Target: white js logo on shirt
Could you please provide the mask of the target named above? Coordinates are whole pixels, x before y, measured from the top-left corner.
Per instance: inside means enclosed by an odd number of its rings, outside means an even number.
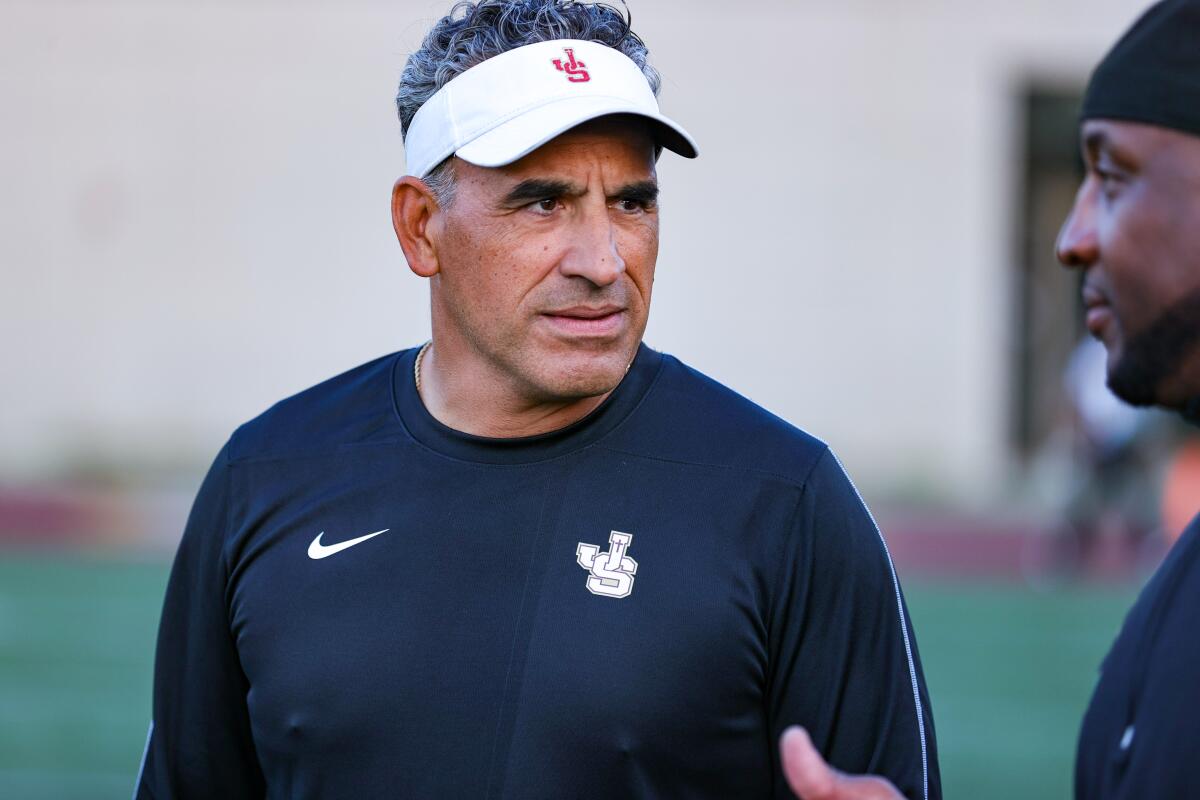
[[[579,542],[577,549],[577,561],[580,566],[590,571],[591,575],[587,580],[587,589],[594,594],[616,598],[628,597],[631,592],[637,568],[637,562],[625,554],[632,540],[631,534],[611,530],[609,539],[610,547],[609,552],[601,553],[598,546]]]

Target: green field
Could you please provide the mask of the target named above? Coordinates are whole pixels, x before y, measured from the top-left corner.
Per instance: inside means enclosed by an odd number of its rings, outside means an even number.
[[[99,800],[129,797],[148,723],[153,641],[167,569],[162,563],[134,564],[101,559],[8,557],[0,562],[0,797],[22,800]],[[1134,593],[1130,590],[1064,588],[1042,594],[1004,585],[910,583],[907,590],[933,701],[947,799],[1068,798],[1076,729],[1100,662]]]

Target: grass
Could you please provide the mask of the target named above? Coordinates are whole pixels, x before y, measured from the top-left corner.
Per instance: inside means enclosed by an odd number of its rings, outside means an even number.
[[[153,643],[168,566],[161,563],[135,564],[82,557],[7,557],[0,564],[0,797],[45,800],[128,798],[140,758],[149,717]],[[910,582],[907,591],[934,707],[945,795],[949,798],[1069,798],[1071,769],[1078,725],[1101,660],[1133,595],[1130,590],[1067,588],[1037,594],[1014,586]]]
[[[8,557],[0,563],[0,796],[28,800],[70,800],[74,798],[129,798],[149,720],[153,645],[168,567],[161,563],[133,564],[83,559]]]
[[[1013,585],[919,584],[907,588],[910,611],[916,627],[935,718],[945,797],[981,800],[1020,798],[1071,798],[1075,747],[1079,725],[1098,674],[1097,669],[1134,597],[1133,589],[1063,587],[1039,594]]]

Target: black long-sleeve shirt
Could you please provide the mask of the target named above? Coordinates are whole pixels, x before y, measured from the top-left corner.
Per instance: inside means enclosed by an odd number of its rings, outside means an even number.
[[[528,439],[489,440],[448,429],[427,413],[413,385],[413,349],[372,362],[282,402],[236,432],[217,459],[197,498],[171,574],[159,635],[151,733],[136,795],[141,798],[666,798],[790,797],[777,756],[777,738],[788,724],[803,724],[831,763],[845,771],[884,774],[912,799],[940,797],[932,721],[911,626],[883,539],[849,479],[826,446],[668,356],[643,347],[625,379],[601,407],[568,428]]]

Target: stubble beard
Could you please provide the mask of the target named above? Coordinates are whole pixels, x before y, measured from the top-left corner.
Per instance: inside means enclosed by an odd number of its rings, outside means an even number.
[[[526,376],[532,379],[529,383],[530,394],[547,402],[569,402],[603,395],[614,390],[624,377],[629,365],[636,354],[638,345],[636,340],[631,347],[626,343],[608,350],[598,359],[599,363],[572,365],[565,368],[553,357],[543,360],[538,353],[530,359]]]
[[[1128,340],[1121,357],[1108,375],[1108,387],[1120,398],[1133,406],[1150,406],[1161,402],[1158,392],[1164,382],[1179,374],[1187,358],[1198,353],[1200,346],[1200,288],[1188,294],[1171,306],[1147,327]]]

